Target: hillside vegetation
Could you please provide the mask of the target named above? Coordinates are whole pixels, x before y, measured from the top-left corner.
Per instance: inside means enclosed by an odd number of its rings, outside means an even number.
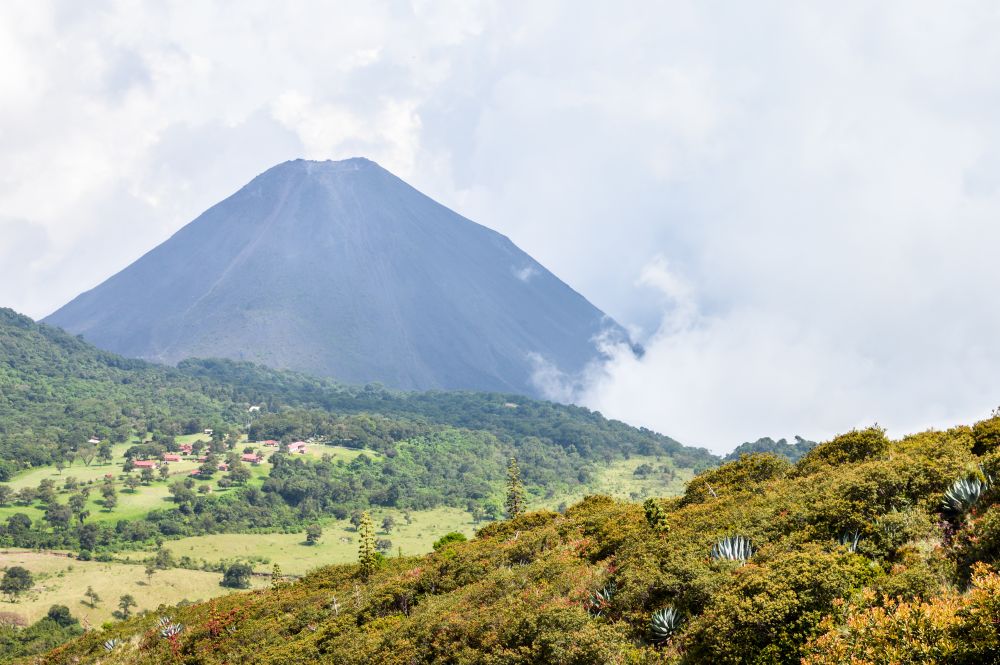
[[[357,565],[328,566],[295,583],[191,606],[168,609],[84,635],[37,661],[45,663],[422,663],[1000,663],[1000,576],[1000,503],[991,479],[1000,473],[1000,417],[973,425],[889,440],[879,428],[852,431],[816,447],[794,465],[771,454],[751,455],[695,477],[681,497],[631,504],[593,495],[561,514],[541,511],[484,526],[472,542],[450,542],[426,557],[386,559],[368,578]]]

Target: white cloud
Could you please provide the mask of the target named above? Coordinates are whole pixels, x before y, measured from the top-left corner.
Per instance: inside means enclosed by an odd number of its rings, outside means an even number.
[[[225,2],[150,4],[109,1],[100,7],[37,0],[0,6],[0,255],[9,269],[0,283],[0,301],[39,317],[118,270],[260,172],[284,158],[370,156],[443,203],[505,234],[630,329],[651,331],[641,361],[619,354],[573,395],[611,414],[720,450],[762,435],[820,436],[876,420],[898,431],[981,417],[1000,401],[994,378],[1000,368],[1000,311],[991,306],[1000,271],[994,255],[1000,239],[1000,78],[1000,11],[986,1],[951,6],[899,0],[883,3],[669,3],[305,2],[288,5],[249,0],[236,12]]]

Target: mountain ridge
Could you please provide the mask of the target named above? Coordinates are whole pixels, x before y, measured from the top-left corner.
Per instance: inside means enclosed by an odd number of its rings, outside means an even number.
[[[533,379],[538,357],[572,376],[600,356],[593,339],[608,332],[621,341],[629,340],[624,329],[505,237],[454,212],[422,194],[369,159],[353,158],[340,161],[291,160],[270,168],[102,284],[86,292],[44,319],[113,352],[171,364],[187,357],[226,357],[334,377],[346,383],[380,382],[395,388],[498,390],[540,395]]]

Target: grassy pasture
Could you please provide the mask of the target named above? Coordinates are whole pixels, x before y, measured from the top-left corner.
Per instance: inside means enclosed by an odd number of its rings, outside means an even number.
[[[133,611],[153,610],[161,604],[174,604],[182,600],[207,599],[234,591],[219,585],[220,573],[174,569],[157,571],[150,581],[145,575],[144,566],[113,562],[80,561],[54,553],[12,549],[0,551],[0,567],[22,566],[31,571],[35,579],[35,587],[16,602],[8,602],[5,596],[0,596],[0,611],[15,612],[31,622],[43,616],[52,604],[66,604],[75,616],[95,627],[112,618],[120,596],[131,593],[139,605]],[[93,608],[84,603],[84,594],[90,585],[103,600]],[[255,578],[252,583],[259,587],[269,583],[266,579]]]
[[[284,573],[298,575],[324,565],[356,561],[358,546],[358,534],[348,520],[329,520],[323,523],[323,535],[319,543],[313,546],[305,545],[305,532],[264,534],[219,534],[191,537],[166,542],[164,546],[178,558],[186,555],[197,561],[203,559],[210,562],[239,558],[248,559],[252,557],[265,558],[269,563],[255,563],[255,571],[269,572],[273,563],[278,563]],[[391,540],[393,547],[389,555],[396,555],[400,546],[406,555],[418,554],[430,551],[434,541],[448,532],[459,531],[471,537],[476,527],[468,513],[457,508],[439,508],[431,510],[410,512],[412,523],[407,524],[402,510],[381,510],[371,512],[378,538]],[[389,535],[381,530],[382,520],[390,514],[397,524]]]

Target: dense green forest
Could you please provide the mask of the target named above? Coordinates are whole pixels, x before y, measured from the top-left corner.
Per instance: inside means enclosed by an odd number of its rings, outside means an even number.
[[[542,511],[488,524],[469,542],[443,540],[437,551],[424,557],[380,559],[375,566],[346,565],[324,568],[295,583],[162,611],[85,634],[37,662],[49,663],[313,663],[769,663],[961,663],[1000,663],[1000,495],[993,482],[1000,470],[1000,417],[967,426],[890,440],[879,428],[852,431],[816,447],[795,464],[771,454],[749,455],[695,477],[682,496],[636,504],[593,495],[562,514]]]
[[[0,525],[0,544],[7,546],[79,549],[94,553],[144,545],[158,538],[224,532],[289,529],[322,516],[342,516],[372,506],[418,509],[446,505],[464,508],[486,520],[500,518],[505,462],[513,455],[523,460],[525,488],[538,498],[589,484],[595,465],[637,454],[667,457],[674,466],[703,469],[718,461],[704,450],[685,447],[667,437],[611,420],[587,409],[538,401],[520,396],[485,393],[400,393],[376,386],[346,387],[327,380],[232,361],[188,360],[173,368],[122,358],[99,350],[63,332],[7,310],[0,310],[0,480],[8,480],[24,468],[62,463],[93,451],[90,436],[117,443],[142,438],[131,452],[140,459],[176,449],[175,436],[213,429],[210,449],[222,460],[234,453],[242,429],[252,441],[306,439],[372,451],[350,462],[276,455],[269,477],[260,485],[234,480],[234,490],[222,496],[201,495],[190,486],[173,491],[174,506],[150,511],[144,520],[94,521],[62,502],[62,488],[40,488],[34,495],[14,498],[17,505],[34,506],[45,512],[45,520],[16,514]],[[0,505],[12,501],[6,492],[0,492]]]
[[[637,429],[584,408],[534,400],[522,396],[487,393],[407,393],[386,390],[378,386],[348,387],[326,380],[245,363],[221,360],[188,360],[173,368],[123,358],[100,350],[76,338],[7,309],[0,309],[0,473],[9,474],[23,466],[47,464],[73,454],[91,435],[122,442],[134,433],[159,432],[169,435],[244,426],[249,406],[260,406],[265,414],[279,414],[292,407],[328,414],[371,414],[408,422],[442,425],[489,432],[514,445],[529,436],[574,452],[586,459],[600,459],[625,453],[670,454],[678,466],[701,468],[717,462],[706,450],[685,447],[670,438],[645,429]],[[297,415],[284,415],[286,431],[301,436],[315,435]]]

